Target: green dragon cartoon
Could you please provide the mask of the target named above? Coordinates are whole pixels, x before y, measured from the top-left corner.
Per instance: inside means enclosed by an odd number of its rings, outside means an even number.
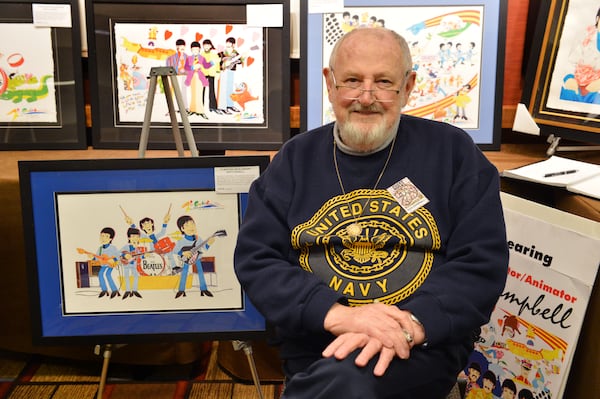
[[[48,88],[47,81],[54,77],[51,75],[44,75],[41,80],[39,85],[37,88],[21,89],[12,89],[11,84],[4,93],[0,94],[0,100],[12,100],[13,103],[18,103],[24,100],[31,103],[44,98],[48,95]]]

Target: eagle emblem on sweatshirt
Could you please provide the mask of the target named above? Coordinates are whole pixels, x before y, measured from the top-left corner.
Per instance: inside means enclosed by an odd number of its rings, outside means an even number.
[[[347,297],[350,304],[359,305],[378,301],[390,304],[397,303],[415,292],[430,273],[436,251],[440,248],[441,239],[434,219],[425,206],[410,213],[406,212],[387,190],[360,189],[330,199],[317,210],[310,219],[294,228],[291,237],[293,247],[298,251],[300,266],[308,272],[316,274],[332,289]],[[349,227],[360,226],[360,234],[349,234]]]

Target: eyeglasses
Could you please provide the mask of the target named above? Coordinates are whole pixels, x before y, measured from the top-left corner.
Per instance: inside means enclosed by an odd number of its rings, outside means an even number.
[[[392,84],[389,82],[375,82],[376,89],[365,89],[361,87],[363,83],[357,80],[352,80],[343,85],[338,85],[333,70],[331,70],[334,85],[344,99],[356,101],[361,97],[364,92],[369,92],[377,102],[391,102],[395,101],[400,91],[399,89],[394,89],[381,86],[387,86]],[[409,70],[405,75],[406,78],[410,72]]]

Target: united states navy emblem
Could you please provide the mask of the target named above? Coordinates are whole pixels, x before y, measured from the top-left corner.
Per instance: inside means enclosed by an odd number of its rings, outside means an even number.
[[[431,213],[424,206],[408,214],[386,190],[359,189],[330,199],[306,222],[294,227],[291,238],[293,247],[299,251],[299,261],[303,269],[317,275],[332,289],[347,297],[351,305],[359,305],[378,301],[390,304],[397,303],[411,294],[420,286],[431,271],[435,252],[440,248],[440,235]],[[362,230],[359,235],[348,234],[348,226],[352,224],[358,224]]]

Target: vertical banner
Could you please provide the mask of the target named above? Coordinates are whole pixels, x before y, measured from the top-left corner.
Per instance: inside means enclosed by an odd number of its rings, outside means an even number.
[[[577,342],[600,261],[600,223],[595,222],[502,193],[510,255],[508,276],[505,288],[493,312],[489,323],[482,328],[482,332],[464,372],[467,382],[466,399],[491,397],[490,393],[498,397],[513,397],[537,399],[562,398]]]

